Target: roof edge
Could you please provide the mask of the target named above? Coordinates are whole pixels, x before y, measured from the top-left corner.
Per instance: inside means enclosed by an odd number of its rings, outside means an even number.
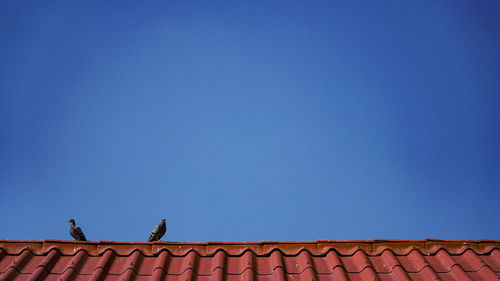
[[[426,239],[382,239],[360,240],[331,240],[321,239],[313,241],[281,241],[273,240],[251,241],[221,241],[191,242],[159,241],[150,242],[136,241],[119,241],[109,240],[87,241],[63,240],[56,239],[34,240],[18,240],[0,239],[0,243],[50,243],[73,244],[98,244],[143,245],[161,244],[164,245],[253,245],[276,244],[310,244],[333,243],[366,243],[370,244],[377,243],[418,243],[431,242],[454,243],[500,243],[500,240],[490,239],[469,240],[453,239],[442,239],[428,238]]]
[[[333,251],[340,255],[350,256],[361,250],[369,255],[380,255],[384,250],[389,250],[398,255],[406,255],[415,250],[425,255],[432,255],[444,250],[451,254],[461,254],[468,250],[472,250],[477,254],[485,254],[496,250],[500,251],[500,240],[446,240],[436,239],[414,240],[389,240],[385,239],[363,240],[332,240],[302,241],[272,241],[250,242],[225,242],[219,241],[197,242],[136,242],[114,241],[78,241],[48,239],[44,240],[0,240],[0,254],[19,254],[27,249],[35,255],[45,255],[54,250],[58,251],[64,255],[76,255],[79,251],[83,251],[92,256],[99,256],[110,250],[119,255],[129,255],[135,251],[139,251],[146,256],[158,256],[162,251],[166,251],[173,256],[185,256],[194,252],[201,256],[213,256],[221,251],[231,256],[240,256],[250,252],[258,256],[270,255],[275,251],[279,251],[286,255],[298,255],[305,251],[317,256],[323,256]]]

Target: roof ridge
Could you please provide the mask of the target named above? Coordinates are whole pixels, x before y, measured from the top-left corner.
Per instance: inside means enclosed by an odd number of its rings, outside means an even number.
[[[196,249],[191,248],[179,254],[172,250],[167,248],[162,248],[155,252],[148,254],[142,249],[135,247],[129,250],[125,253],[121,253],[116,249],[109,247],[98,249],[97,254],[93,254],[84,248],[78,248],[69,254],[62,249],[54,246],[42,251],[38,251],[28,247],[23,247],[16,251],[8,252],[0,243],[0,250],[4,251],[7,255],[18,255],[25,251],[29,251],[33,256],[42,256],[52,251],[57,251],[60,255],[67,256],[75,256],[82,251],[90,257],[96,257],[103,256],[107,251],[111,251],[115,255],[120,257],[129,256],[138,251],[144,257],[155,257],[160,255],[164,250],[174,257],[185,257],[193,252],[200,257],[214,257],[218,252],[222,252],[231,257],[240,257],[249,252],[258,257],[270,256],[273,252],[278,251],[284,256],[292,257],[297,256],[304,252],[308,253],[314,257],[322,257],[327,255],[328,253],[333,252],[343,257],[350,257],[355,255],[356,253],[361,252],[371,257],[381,256],[385,251],[389,251],[396,256],[408,256],[411,252],[416,251],[425,256],[436,256],[440,251],[444,251],[453,256],[461,255],[470,249],[475,255],[488,255],[495,250],[500,250],[500,246],[493,246],[483,252],[471,247],[465,247],[457,251],[450,252],[449,248],[441,247],[435,248],[431,250],[423,251],[423,249],[414,247],[400,251],[396,251],[386,246],[381,251],[368,251],[362,248],[356,247],[349,251],[344,251],[330,246],[327,250],[320,253],[313,253],[310,249],[302,247],[294,251],[287,251],[278,247],[273,247],[266,250],[262,253],[259,253],[253,249],[249,248],[244,249],[235,253],[230,253],[227,249],[219,248],[203,253]]]
[[[156,241],[152,242],[138,241],[121,241],[107,240],[85,241],[66,240],[56,239],[32,240],[20,240],[0,239],[0,243],[4,242],[9,243],[45,243],[49,242],[54,243],[77,244],[128,244],[147,245],[156,244],[189,245],[217,245],[221,244],[226,245],[247,245],[270,244],[311,244],[334,243],[406,243],[413,242],[417,243],[432,242],[457,243],[500,243],[500,240],[492,239],[478,239],[474,240],[460,239],[440,239],[428,238],[426,239],[379,239],[357,240],[330,240],[322,239],[307,241],[283,241],[273,240],[251,241],[210,241],[202,242],[190,241],[186,242],[172,241]]]

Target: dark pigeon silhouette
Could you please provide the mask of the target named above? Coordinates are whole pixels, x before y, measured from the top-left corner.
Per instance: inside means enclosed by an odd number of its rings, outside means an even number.
[[[148,240],[148,242],[158,241],[163,237],[166,232],[166,219],[162,219],[162,221],[159,225],[155,226]]]
[[[75,240],[80,241],[87,241],[87,240],[83,232],[80,227],[75,225],[75,220],[73,219],[69,219],[71,220],[67,221],[71,223],[70,232],[71,235]]]

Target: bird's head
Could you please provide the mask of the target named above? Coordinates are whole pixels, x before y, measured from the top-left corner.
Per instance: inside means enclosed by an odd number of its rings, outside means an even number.
[[[67,221],[73,224],[75,224],[75,220],[74,219],[70,219],[70,220]]]
[[[165,223],[166,221],[166,219],[162,219],[162,222]]]

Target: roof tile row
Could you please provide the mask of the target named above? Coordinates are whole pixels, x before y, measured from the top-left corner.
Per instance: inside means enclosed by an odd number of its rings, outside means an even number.
[[[160,251],[167,250],[173,255],[186,255],[189,251],[194,251],[203,256],[214,256],[216,252],[221,250],[230,255],[241,255],[247,251],[251,251],[257,255],[268,255],[271,251],[278,250],[287,255],[296,255],[300,252],[305,250],[314,255],[323,255],[332,249],[341,255],[352,255],[359,250],[374,255],[379,254],[388,249],[398,255],[405,255],[413,250],[417,250],[425,255],[434,254],[443,249],[454,255],[463,254],[466,250],[470,249],[479,254],[487,252],[499,247],[500,241],[494,240],[438,240],[434,239],[420,240],[357,240],[353,241],[347,240],[321,240],[310,242],[284,242],[274,241],[252,242],[170,242],[127,242],[105,241],[74,241],[54,240],[50,239],[29,241],[17,240],[0,240],[0,249],[5,249],[10,254],[18,254],[27,248],[35,254],[44,254],[53,249],[58,249],[63,255],[73,254],[79,250],[84,250],[90,255],[102,255],[106,250],[111,250],[118,255],[129,255],[137,249],[145,255],[157,255]]]

